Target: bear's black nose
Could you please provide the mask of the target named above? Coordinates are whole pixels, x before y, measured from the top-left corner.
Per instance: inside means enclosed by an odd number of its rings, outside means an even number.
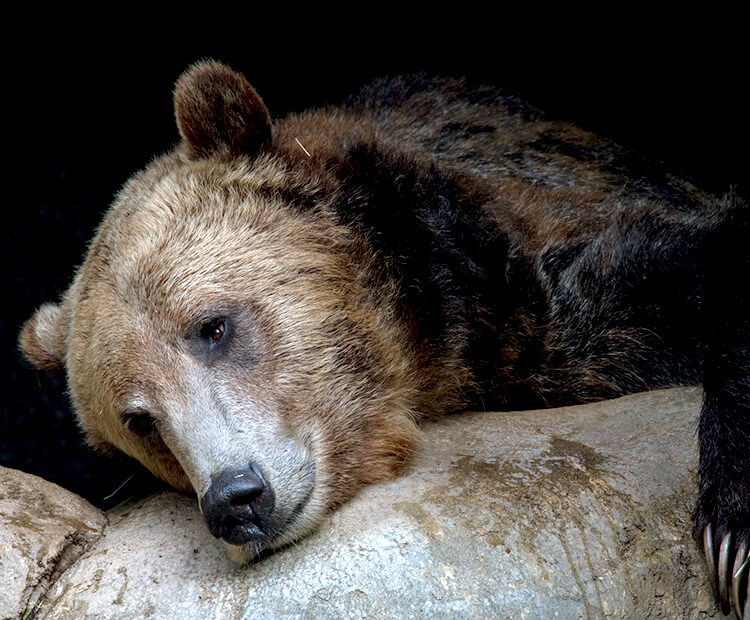
[[[273,492],[260,471],[255,465],[251,464],[247,468],[224,471],[212,477],[210,487],[200,500],[201,509],[208,528],[214,536],[234,545],[240,545],[248,542],[267,540],[272,536],[270,526],[274,505]]]

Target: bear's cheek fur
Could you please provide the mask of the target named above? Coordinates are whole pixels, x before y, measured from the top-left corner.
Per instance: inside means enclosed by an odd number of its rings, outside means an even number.
[[[393,477],[414,449],[419,439],[412,395],[403,387],[409,384],[410,367],[404,360],[401,344],[390,339],[395,335],[388,329],[368,331],[364,328],[372,321],[369,312],[363,312],[356,332],[348,319],[342,319],[339,328],[324,335],[326,346],[314,346],[310,343],[299,351],[298,360],[281,369],[267,387],[277,395],[284,422],[290,433],[311,449],[317,465],[317,484],[326,489],[328,507],[332,508],[347,500],[363,486]]]
[[[138,461],[159,478],[181,491],[191,492],[195,489],[180,463],[159,436],[147,438],[125,428],[122,414],[133,400],[133,395],[148,393],[150,387],[167,381],[168,377],[157,370],[157,366],[150,364],[140,355],[128,360],[95,346],[97,342],[101,345],[103,341],[94,335],[91,339],[78,337],[78,346],[70,349],[67,366],[70,393],[78,421],[90,445],[99,452],[106,453],[118,450]],[[140,373],[132,373],[135,367],[140,367]]]

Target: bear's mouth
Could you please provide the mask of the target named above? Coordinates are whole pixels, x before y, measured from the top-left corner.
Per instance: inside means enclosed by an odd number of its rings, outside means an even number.
[[[211,531],[218,538],[231,545],[240,546],[251,541],[256,544],[262,546],[267,546],[269,542],[273,539],[273,536],[262,530],[259,524],[251,520],[242,520],[232,516],[227,516],[219,519],[212,527]]]
[[[259,467],[253,463],[248,467],[226,471],[213,477],[211,484],[199,502],[206,525],[214,536],[230,546],[242,549],[247,556],[243,561],[248,561],[265,549],[282,547],[305,534],[309,528],[304,527],[305,522],[310,520],[305,515],[315,492],[316,466],[312,460],[306,460],[303,468],[290,477],[288,471],[283,480],[297,482],[290,488],[283,483],[277,488],[270,484]]]
[[[267,522],[265,530],[261,528],[264,524],[250,518],[241,519],[235,516],[226,516],[219,518],[212,528],[216,533],[217,537],[230,545],[237,546],[251,545],[261,549],[268,548],[275,540],[283,538],[294,530],[298,520],[303,513],[309,502],[314,489],[311,485],[301,501],[297,503],[286,519],[280,524],[275,524],[273,518]]]
[[[312,496],[315,487],[313,480],[313,484],[309,486],[305,494],[302,499],[289,514],[280,531],[282,532],[286,531],[287,532],[294,529],[298,519],[302,515]]]

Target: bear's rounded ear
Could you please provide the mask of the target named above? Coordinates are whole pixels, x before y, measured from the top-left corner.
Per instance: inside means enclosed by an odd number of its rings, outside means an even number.
[[[50,371],[56,370],[62,367],[65,354],[64,347],[64,340],[61,317],[62,313],[60,305],[48,303],[41,306],[23,326],[19,339],[19,345],[28,360],[36,367],[41,370]]]
[[[246,78],[217,61],[205,61],[192,66],[181,76],[176,85],[174,95],[175,113],[179,130],[190,157],[198,159],[208,157],[220,157],[229,158],[241,155],[255,156],[271,138],[271,120],[266,106]]]

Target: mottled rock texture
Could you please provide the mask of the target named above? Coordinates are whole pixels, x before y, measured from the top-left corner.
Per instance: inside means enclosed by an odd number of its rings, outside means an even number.
[[[367,618],[571,618],[722,617],[715,606],[699,549],[691,537],[690,513],[696,491],[694,478],[697,462],[695,435],[701,390],[683,388],[636,395],[602,403],[542,411],[461,414],[426,423],[423,448],[397,480],[367,488],[328,519],[314,536],[241,569],[230,565],[220,545],[207,532],[194,499],[174,493],[158,494],[103,514],[75,496],[35,477],[0,469],[0,617],[73,618]]]

